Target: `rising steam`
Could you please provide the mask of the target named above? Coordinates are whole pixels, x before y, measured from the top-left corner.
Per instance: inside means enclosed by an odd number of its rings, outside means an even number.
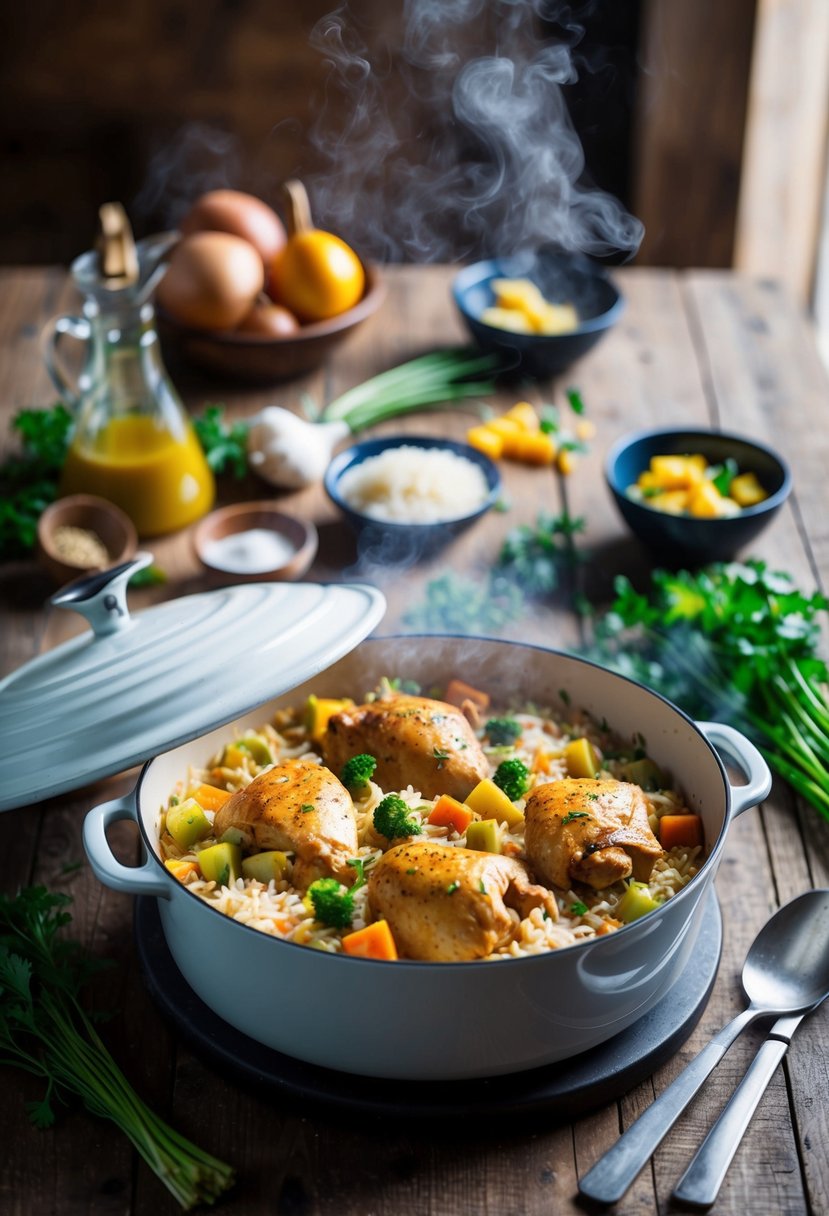
[[[567,109],[563,87],[576,79],[572,48],[581,32],[571,24],[569,41],[543,45],[533,27],[534,18],[562,19],[564,5],[543,0],[405,0],[403,41],[395,30],[393,42],[364,35],[347,3],[321,20],[312,31],[312,44],[326,60],[329,78],[310,139],[323,169],[308,177],[319,222],[344,233],[366,254],[380,260],[448,261],[471,255],[514,253],[547,244],[592,255],[633,254],[642,240],[643,227],[613,196],[585,184],[583,150]]]

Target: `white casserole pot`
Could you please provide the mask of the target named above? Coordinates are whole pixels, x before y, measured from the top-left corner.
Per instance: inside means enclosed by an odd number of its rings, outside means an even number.
[[[675,984],[693,951],[730,820],[764,798],[772,785],[768,768],[755,747],[730,726],[694,722],[657,694],[591,663],[547,649],[507,642],[437,637],[370,639],[315,679],[237,721],[147,762],[131,795],[97,807],[88,813],[84,827],[84,844],[97,878],[114,889],[157,897],[164,934],[173,957],[190,987],[227,1023],[268,1047],[317,1065],[377,1077],[427,1080],[480,1077],[530,1069],[568,1058],[611,1038],[648,1012]],[[201,766],[235,731],[266,722],[276,706],[301,703],[309,693],[360,698],[384,675],[418,679],[426,690],[457,675],[490,693],[494,705],[559,705],[562,692],[574,709],[584,708],[628,741],[642,735],[647,751],[704,821],[708,860],[689,884],[657,910],[611,934],[551,953],[501,961],[452,963],[386,962],[330,954],[276,939],[226,917],[191,893],[166,870],[157,854],[157,825],[170,791],[191,765]],[[147,853],[139,868],[119,864],[106,841],[106,826],[124,817],[137,820]],[[745,771],[745,785],[731,785],[717,747]]]

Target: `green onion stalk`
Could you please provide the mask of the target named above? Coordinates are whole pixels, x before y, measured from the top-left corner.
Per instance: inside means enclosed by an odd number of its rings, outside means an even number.
[[[233,1168],[197,1147],[152,1112],[130,1085],[99,1036],[80,999],[80,991],[102,964],[85,956],[80,946],[57,935],[71,918],[63,910],[71,899],[36,886],[21,891],[15,898],[0,897],[0,1063],[13,1065],[46,1081],[46,1092],[39,1101],[27,1104],[30,1118],[37,1127],[46,1128],[55,1122],[54,1103],[72,1094],[80,1098],[89,1113],[115,1122],[184,1210],[202,1203],[213,1204],[234,1182]]]
[[[500,365],[497,356],[475,354],[463,349],[451,349],[424,355],[382,373],[350,389],[328,405],[316,421],[309,421],[288,410],[272,405],[250,420],[247,449],[249,464],[264,479],[281,488],[301,488],[321,479],[337,445],[349,437],[367,428],[420,408],[449,405],[466,398],[489,394],[496,388],[491,376]],[[479,379],[485,373],[491,378]]]

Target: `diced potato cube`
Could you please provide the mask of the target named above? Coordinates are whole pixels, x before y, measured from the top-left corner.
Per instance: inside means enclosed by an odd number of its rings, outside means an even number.
[[[516,333],[533,333],[532,325],[524,313],[517,310],[498,307],[489,307],[483,310],[480,318],[483,323],[492,327]]]
[[[522,813],[489,777],[480,781],[466,798],[464,803],[484,819],[493,818],[499,823],[504,822],[511,828],[523,823],[524,817]]]
[[[566,745],[564,756],[569,778],[594,778],[601,767],[593,744],[585,736],[571,741]]]
[[[740,507],[747,507],[755,505],[765,500],[768,496],[754,473],[748,471],[733,478],[730,485],[730,497],[736,501]]]

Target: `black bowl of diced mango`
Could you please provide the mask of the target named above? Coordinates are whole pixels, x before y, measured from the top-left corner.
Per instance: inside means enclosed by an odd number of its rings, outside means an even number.
[[[640,431],[623,437],[609,450],[604,467],[607,484],[622,517],[634,533],[658,560],[673,567],[730,560],[756,538],[780,509],[791,491],[792,479],[786,460],[767,446],[744,436],[703,429],[675,428]]]

